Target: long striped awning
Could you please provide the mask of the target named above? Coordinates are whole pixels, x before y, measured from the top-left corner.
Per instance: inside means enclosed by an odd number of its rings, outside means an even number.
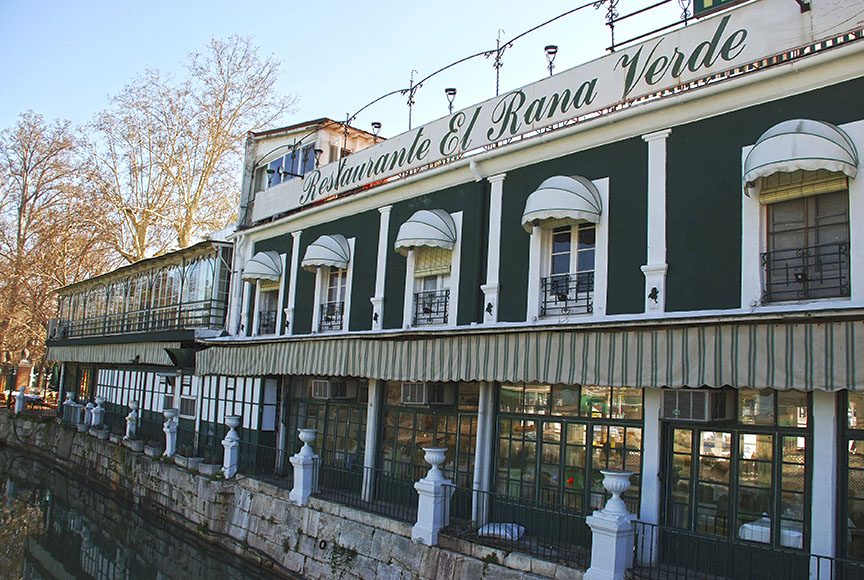
[[[51,361],[102,364],[144,364],[168,366],[174,366],[165,349],[176,349],[181,347],[180,342],[147,342],[145,343],[110,344],[101,344],[74,346],[49,346],[46,358]]]
[[[548,329],[487,332],[465,332],[440,336],[380,335],[373,338],[338,337],[303,338],[257,343],[212,346],[197,355],[196,373],[224,375],[315,375],[348,376],[407,381],[481,381],[630,386],[641,387],[723,386],[809,390],[864,389],[864,321],[816,323],[719,323],[644,329]]]

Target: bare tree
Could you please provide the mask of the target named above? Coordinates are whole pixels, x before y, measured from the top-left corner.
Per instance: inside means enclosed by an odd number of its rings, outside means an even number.
[[[91,148],[91,180],[95,194],[93,202],[108,218],[103,220],[104,228],[117,252],[129,262],[190,245],[203,235],[226,226],[233,220],[238,200],[243,141],[247,131],[259,129],[272,123],[293,106],[295,98],[275,95],[279,64],[272,56],[262,58],[249,38],[233,37],[226,40],[212,40],[205,51],[191,54],[186,65],[187,77],[176,83],[154,71],[149,71],[122,90],[108,111],[103,112],[94,123],[95,140]]]

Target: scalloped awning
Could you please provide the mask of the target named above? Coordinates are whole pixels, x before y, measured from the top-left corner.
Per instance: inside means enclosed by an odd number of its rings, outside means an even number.
[[[842,173],[853,178],[857,175],[858,156],[854,143],[843,130],[829,123],[804,119],[783,121],[767,130],[757,141],[745,158],[742,178],[746,188],[752,187],[757,179],[781,172],[793,172],[799,170],[815,171],[821,169]]]
[[[307,247],[304,257],[301,263],[302,269],[313,272],[320,267],[332,267],[346,269],[351,257],[350,245],[344,235],[338,234],[322,235]]]
[[[407,255],[409,249],[420,246],[435,247],[447,249],[453,249],[457,236],[457,232],[454,220],[449,213],[441,209],[421,210],[414,213],[399,229],[394,246],[395,250],[403,255]]]
[[[528,197],[522,219],[523,228],[530,233],[533,225],[536,223],[545,227],[556,227],[562,225],[573,225],[584,222],[598,223],[602,212],[602,202],[596,186],[587,178],[580,176],[553,176],[543,181],[538,188]]]
[[[281,278],[282,272],[282,261],[278,253],[274,251],[257,252],[247,263],[241,277],[245,281],[255,281],[262,280],[277,281]]]

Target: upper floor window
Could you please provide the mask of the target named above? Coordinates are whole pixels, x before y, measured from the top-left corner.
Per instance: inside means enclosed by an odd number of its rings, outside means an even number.
[[[522,219],[522,226],[532,234],[529,270],[529,320],[539,317],[562,317],[581,314],[589,314],[595,312],[595,265],[599,252],[606,252],[603,204],[600,191],[596,184],[581,176],[556,176],[547,179],[528,197]]]
[[[744,202],[742,249],[742,305],[756,306],[760,301],[757,286],[761,279],[761,303],[845,297],[851,296],[850,261],[850,181],[857,173],[858,158],[854,143],[846,132],[831,124],[813,120],[797,119],[782,122],[767,130],[746,153],[743,160],[743,180],[746,194],[753,200]],[[762,232],[762,241],[753,232]]]
[[[461,214],[450,214],[442,209],[418,211],[400,226],[394,248],[407,257],[404,322],[406,326],[418,326],[451,324],[455,320],[456,294],[458,287],[458,231],[461,224]]]
[[[282,274],[284,267],[284,257],[274,251],[257,252],[246,264],[242,277],[244,281],[250,283],[249,290],[255,289],[251,297],[254,302],[252,306],[252,335],[268,335],[277,334],[281,321],[279,304],[282,285]]]
[[[284,155],[269,162],[266,167],[264,175],[265,182],[264,185],[265,188],[273,187],[296,177],[304,175],[314,169],[316,165],[315,152],[315,144],[313,143],[296,149]]]
[[[349,240],[339,234],[321,235],[315,242],[308,246],[301,264],[304,269],[316,273],[315,300],[313,308],[313,332],[346,330],[349,311],[349,302],[351,283],[351,261],[354,239]]]

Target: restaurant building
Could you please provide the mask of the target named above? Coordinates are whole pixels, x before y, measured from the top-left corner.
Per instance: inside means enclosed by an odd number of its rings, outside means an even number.
[[[447,447],[445,470],[461,494],[454,510],[477,523],[519,520],[541,559],[545,541],[558,546],[565,527],[576,545],[589,535],[583,517],[604,504],[600,468],[633,471],[625,501],[641,522],[668,535],[662,557],[699,567],[700,546],[725,546],[791,561],[811,555],[864,559],[864,421],[864,182],[857,173],[864,144],[864,8],[851,1],[760,0],[742,4],[458,112],[306,171],[303,179],[271,180],[276,144],[263,135],[248,147],[239,225],[236,231],[225,336],[201,338],[194,369],[200,383],[259,381],[272,386],[275,409],[273,444],[277,453],[294,453],[297,427],[317,427],[316,451],[331,474],[355,473],[364,490],[408,486],[426,471],[422,448]]]

